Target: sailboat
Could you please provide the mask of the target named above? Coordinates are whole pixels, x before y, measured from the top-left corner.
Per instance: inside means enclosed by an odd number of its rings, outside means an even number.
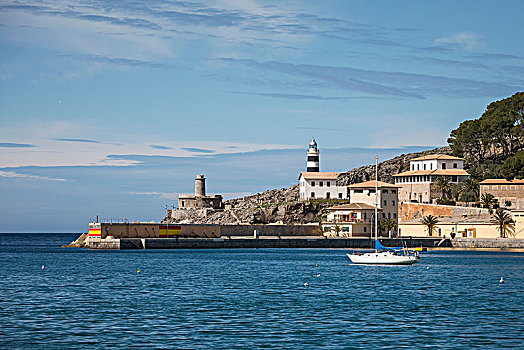
[[[375,178],[375,213],[374,217],[375,223],[375,248],[374,252],[360,254],[360,251],[356,254],[346,254],[351,261],[355,264],[393,265],[411,265],[420,261],[418,254],[412,255],[407,248],[401,247],[384,247],[378,239],[378,157],[376,157]]]

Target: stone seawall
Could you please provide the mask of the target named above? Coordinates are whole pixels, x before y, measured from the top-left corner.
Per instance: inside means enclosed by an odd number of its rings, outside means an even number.
[[[452,240],[452,244],[453,248],[463,248],[486,249],[524,249],[524,239],[497,238],[457,238]]]
[[[359,249],[372,249],[374,246],[374,240],[369,238],[337,238],[315,237],[283,237],[279,238],[269,237],[263,237],[258,239],[250,238],[157,238],[135,239],[131,238],[115,240],[120,242],[109,244],[90,244],[90,249],[120,249],[124,250],[133,249],[206,249],[241,248],[245,249],[264,248],[336,248]],[[386,246],[401,246],[404,244],[410,248],[419,247],[435,247],[439,245],[442,247],[450,247],[451,243],[448,239],[434,238],[409,238],[401,240],[397,239],[381,239],[382,244]]]

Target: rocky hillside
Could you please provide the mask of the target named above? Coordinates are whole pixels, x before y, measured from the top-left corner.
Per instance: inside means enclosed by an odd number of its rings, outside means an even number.
[[[205,216],[202,211],[189,209],[184,212],[183,219],[178,221],[185,223],[220,224],[236,224],[240,223],[253,224],[283,223],[288,224],[299,224],[319,222],[327,207],[347,202],[348,201],[333,200],[299,201],[299,189],[297,184],[287,188],[275,189],[240,198],[225,201],[226,210],[220,211],[208,210]],[[409,169],[409,161],[414,158],[434,153],[451,154],[449,146],[426,151],[401,155],[389,160],[379,163],[379,180],[394,183],[393,175]],[[374,179],[374,165],[366,165],[340,174],[338,181],[339,185],[346,185]],[[162,222],[173,221],[166,217]]]

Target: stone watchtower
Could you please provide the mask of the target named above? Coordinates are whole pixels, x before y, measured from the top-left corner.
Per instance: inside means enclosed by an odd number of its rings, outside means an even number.
[[[309,147],[307,151],[307,172],[319,172],[319,151],[315,139],[313,138],[309,145]]]
[[[206,196],[205,183],[205,179],[204,175],[197,175],[195,179],[195,197],[204,197]]]

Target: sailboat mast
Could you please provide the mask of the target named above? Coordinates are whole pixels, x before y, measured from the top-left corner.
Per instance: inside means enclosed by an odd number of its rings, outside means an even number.
[[[378,156],[376,156],[375,176],[375,240],[379,239],[378,238]]]

